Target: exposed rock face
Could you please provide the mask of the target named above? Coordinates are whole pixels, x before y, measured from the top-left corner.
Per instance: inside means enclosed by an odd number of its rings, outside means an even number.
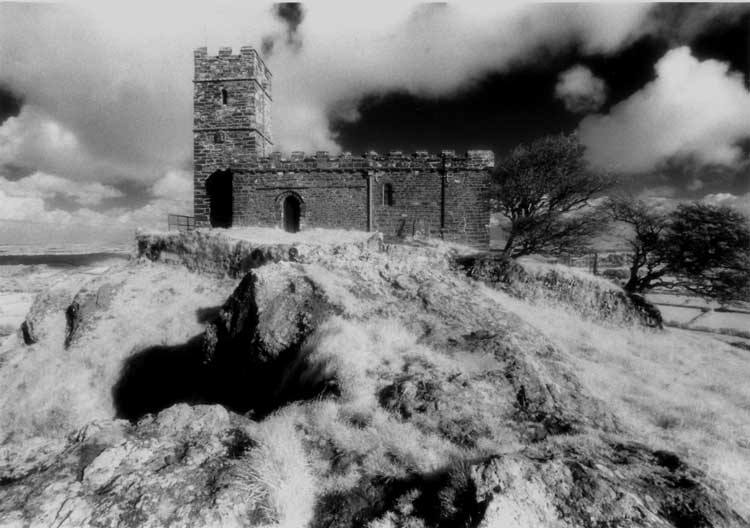
[[[705,478],[700,472],[688,467],[675,454],[650,450],[643,445],[609,442],[594,451],[571,445],[564,446],[559,453],[533,449],[522,453],[492,458],[471,468],[471,480],[476,490],[476,497],[486,508],[480,527],[501,526],[537,527],[542,526],[576,527],[581,526],[679,527],[742,526],[744,521],[724,503],[713,498],[717,491],[701,481]]]
[[[232,341],[234,346],[245,346],[252,349],[254,357],[262,361],[274,360],[285,351],[298,348],[308,335],[336,311],[312,281],[292,265],[283,264],[274,268],[261,269],[256,272],[247,274],[222,308],[219,317],[212,325],[220,341]]]
[[[66,310],[66,320],[67,322],[65,344],[66,348],[81,334],[89,327],[94,324],[95,319],[105,311],[110,305],[119,285],[106,283],[91,290],[85,288],[78,292],[73,300]]]
[[[612,410],[585,389],[570,365],[565,351],[499,301],[497,292],[455,270],[452,259],[432,248],[377,247],[282,250],[286,257],[254,264],[222,305],[199,313],[205,330],[180,344],[150,346],[128,355],[112,392],[114,408],[124,420],[101,420],[64,439],[4,445],[0,451],[0,517],[7,526],[189,526],[388,527],[686,526],[725,527],[748,526],[712,481],[679,456],[627,440],[633,435]],[[113,306],[98,288],[79,294],[71,350],[75,351],[81,337],[102,325]],[[175,268],[148,262],[145,269]],[[117,296],[131,290],[125,279]]]
[[[36,343],[42,338],[44,334],[50,330],[47,320],[50,315],[63,312],[71,303],[76,293],[76,289],[72,289],[63,287],[57,287],[41,293],[37,295],[26,317],[21,326],[22,336],[26,345],[30,345]]]
[[[77,432],[51,453],[29,448],[23,461],[11,470],[4,464],[0,494],[0,517],[3,526],[118,527],[204,526],[251,526],[271,523],[278,512],[257,492],[259,476],[243,473],[242,462],[258,444],[251,432],[253,423],[218,406],[190,406],[178,405],[133,425],[125,421],[94,423]]]

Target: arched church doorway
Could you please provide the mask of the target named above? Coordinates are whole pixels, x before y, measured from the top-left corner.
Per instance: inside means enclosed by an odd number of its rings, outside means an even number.
[[[205,184],[206,190],[209,200],[209,218],[211,227],[229,228],[232,224],[233,210],[232,184],[233,176],[232,172],[228,170],[224,171],[220,170],[215,172],[207,179]]]
[[[299,231],[300,223],[300,201],[295,195],[289,195],[284,199],[283,206],[283,223],[285,231],[292,233],[295,233]]]

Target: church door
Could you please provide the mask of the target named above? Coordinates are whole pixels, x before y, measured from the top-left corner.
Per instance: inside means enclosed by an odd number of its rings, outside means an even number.
[[[230,171],[217,171],[208,178],[205,185],[209,200],[209,218],[211,227],[229,228],[232,224],[233,212],[233,207],[232,184],[233,176]]]
[[[292,233],[295,233],[299,231],[300,221],[300,201],[294,196],[289,195],[285,199],[283,205],[283,222],[285,231]]]

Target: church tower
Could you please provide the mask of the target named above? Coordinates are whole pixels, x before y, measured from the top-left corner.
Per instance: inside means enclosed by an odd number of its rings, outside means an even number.
[[[221,47],[216,56],[208,56],[206,47],[194,50],[194,210],[196,225],[201,226],[228,227],[231,223],[232,214],[231,169],[243,167],[258,157],[270,155],[272,149],[271,118],[271,73],[253,47],[241,47],[239,55],[233,55],[231,48]]]

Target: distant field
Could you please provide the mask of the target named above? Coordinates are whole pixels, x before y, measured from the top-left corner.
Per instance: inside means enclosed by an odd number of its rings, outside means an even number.
[[[90,253],[74,254],[55,253],[51,254],[0,254],[0,338],[16,332],[25,317],[37,293],[74,276],[85,278],[101,275],[113,264],[128,259],[128,253],[107,251]]]
[[[750,333],[750,314],[744,313],[722,312],[707,312],[693,322],[692,326],[714,330],[735,330]]]
[[[679,305],[700,308],[714,308],[719,306],[719,304],[714,302],[708,302],[701,298],[692,296],[667,293],[651,293],[648,297],[654,303],[665,305]]]
[[[659,305],[659,302],[653,301],[658,305],[663,317],[664,321],[670,323],[676,323],[682,325],[688,324],[696,318],[703,315],[703,311],[699,309],[690,307],[679,307],[667,305],[668,306]]]
[[[128,253],[118,252],[101,252],[97,253],[71,254],[55,254],[7,255],[0,255],[0,265],[45,265],[53,267],[70,267],[86,266],[103,261],[112,259],[127,260],[129,257]]]
[[[696,330],[708,331],[740,336],[750,336],[750,313],[744,303],[738,303],[729,307],[721,307],[717,302],[708,302],[701,298],[684,295],[677,295],[665,293],[656,293],[646,296],[653,302],[659,306],[666,324]]]

